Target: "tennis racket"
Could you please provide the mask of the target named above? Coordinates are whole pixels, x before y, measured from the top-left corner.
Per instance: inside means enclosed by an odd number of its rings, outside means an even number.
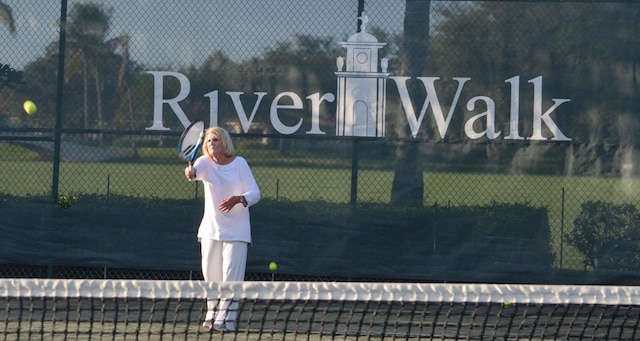
[[[179,157],[188,162],[190,173],[192,170],[193,164],[199,150],[203,142],[205,134],[205,123],[201,119],[190,124],[184,131],[179,139],[178,148]]]

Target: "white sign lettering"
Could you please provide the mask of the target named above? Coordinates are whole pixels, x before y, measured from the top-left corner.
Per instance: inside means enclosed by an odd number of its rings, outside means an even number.
[[[471,78],[454,78],[459,84],[455,95],[446,118],[444,117],[442,108],[439,101],[435,87],[435,82],[440,77],[417,77],[424,85],[427,92],[427,96],[420,112],[420,116],[416,118],[412,103],[406,86],[406,82],[411,77],[389,77],[395,82],[399,92],[403,108],[410,126],[412,135],[415,139],[417,135],[428,106],[431,105],[432,110],[441,139],[444,139],[455,108],[459,99],[463,86]]]
[[[178,72],[160,71],[148,71],[154,78],[154,96],[153,123],[151,127],[145,128],[148,130],[155,130],[166,131],[170,129],[163,126],[163,105],[168,104],[173,110],[176,116],[185,127],[191,123],[178,103],[188,97],[190,90],[190,82],[186,76]],[[180,92],[176,97],[169,99],[164,99],[164,88],[163,83],[166,76],[170,76],[175,78],[179,81],[180,87]]]
[[[422,83],[426,91],[426,96],[418,116],[414,110],[414,104],[407,87],[410,77],[388,77],[395,82],[404,112],[408,122],[412,137],[416,138],[420,130],[428,108],[431,108],[440,138],[444,139],[464,88],[471,78],[465,77],[452,78],[458,83],[455,95],[450,103],[448,112],[445,116],[435,84],[439,77],[416,77]],[[190,82],[186,76],[178,72],[148,71],[154,78],[154,100],[153,123],[147,130],[170,130],[163,125],[163,105],[168,104],[185,128],[191,122],[178,103],[188,97],[190,90]],[[552,99],[554,104],[543,113],[542,96],[543,81],[541,76],[527,81],[533,84],[532,133],[528,140],[572,141],[560,129],[550,115],[562,104],[571,101],[567,99]],[[494,100],[487,96],[474,96],[466,104],[466,111],[473,112],[482,102],[486,110],[473,116],[466,121],[464,127],[465,135],[471,139],[487,138],[491,140],[497,139],[501,134],[496,125],[497,109]],[[281,110],[298,110],[305,112],[304,102],[299,94],[288,91],[277,94],[269,105],[269,119],[275,130],[279,133],[286,135],[298,133],[304,121],[303,116],[293,125],[284,124],[278,115]],[[256,92],[252,94],[231,91],[224,93],[231,99],[244,134],[248,132],[263,102],[266,92]],[[509,112],[509,134],[503,138],[509,140],[524,140],[518,130],[520,115],[520,77],[516,76],[504,81],[510,85],[511,92]],[[331,93],[320,94],[316,93],[305,97],[310,102],[311,120],[311,129],[305,134],[316,135],[326,134],[320,128],[321,106],[323,102],[332,102],[337,98]],[[210,100],[210,125],[218,125],[219,90],[215,90],[204,95]],[[172,77],[178,80],[180,87],[178,95],[172,98],[165,98],[164,89],[164,77]],[[241,100],[242,95],[257,97],[251,108],[251,113],[247,114]],[[542,133],[543,124],[553,136],[545,137]],[[485,126],[484,131],[476,131],[477,126]]]

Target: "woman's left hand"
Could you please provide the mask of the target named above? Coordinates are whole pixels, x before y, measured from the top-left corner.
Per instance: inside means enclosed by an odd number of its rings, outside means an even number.
[[[241,202],[240,196],[230,196],[222,201],[220,205],[219,204],[219,209],[224,212],[228,212],[237,204]]]

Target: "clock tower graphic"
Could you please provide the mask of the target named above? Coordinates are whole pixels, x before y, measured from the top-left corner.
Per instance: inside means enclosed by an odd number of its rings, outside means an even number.
[[[388,61],[385,57],[380,60],[380,73],[378,69],[378,50],[387,44],[381,43],[372,35],[366,32],[366,26],[369,18],[363,13],[358,19],[361,23],[361,31],[348,38],[346,42],[339,43],[347,49],[346,58],[340,57],[336,58],[337,93],[336,136],[385,137],[386,93],[387,79],[389,75],[387,71]]]

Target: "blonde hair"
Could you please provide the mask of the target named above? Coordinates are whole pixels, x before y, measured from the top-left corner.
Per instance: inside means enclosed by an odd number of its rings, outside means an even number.
[[[212,137],[217,137],[221,142],[224,149],[224,153],[226,157],[235,156],[235,150],[230,136],[228,132],[224,128],[218,127],[212,127],[208,129],[207,128],[205,136],[205,142],[210,134],[214,136]],[[207,143],[203,143],[203,154],[209,157],[213,156],[212,155]]]

